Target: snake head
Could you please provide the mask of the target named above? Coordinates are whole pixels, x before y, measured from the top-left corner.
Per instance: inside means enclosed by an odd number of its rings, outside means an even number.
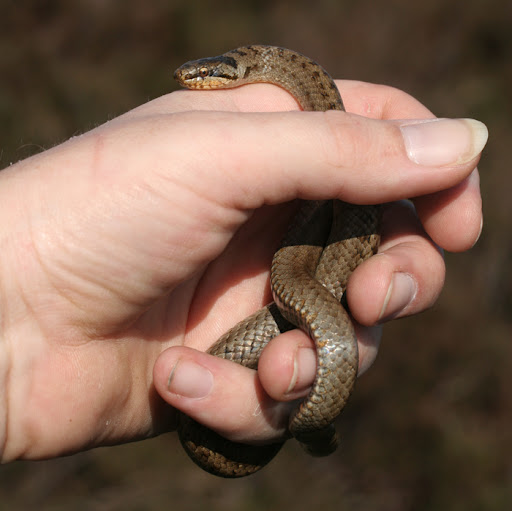
[[[183,87],[195,89],[207,89],[226,88],[234,86],[239,77],[239,70],[235,59],[225,56],[218,56],[191,61],[184,64],[177,69],[174,74],[174,78]]]

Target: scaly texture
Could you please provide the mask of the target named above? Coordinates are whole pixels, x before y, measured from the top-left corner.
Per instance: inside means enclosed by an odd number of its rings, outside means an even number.
[[[238,324],[218,340],[207,352],[255,369],[260,355],[268,342],[282,332],[298,327],[307,333],[315,342],[317,353],[317,375],[310,391],[289,419],[289,431],[312,456],[328,455],[336,449],[337,440],[333,422],[343,409],[353,389],[358,369],[357,339],[349,315],[340,303],[350,275],[358,265],[377,251],[379,240],[380,207],[376,206],[356,206],[336,201],[304,201],[272,261],[271,284],[274,302]],[[328,73],[312,60],[294,51],[270,46],[247,46],[213,57],[186,63],[175,72],[175,78],[185,87],[199,89],[236,87],[248,83],[263,82],[275,84],[285,89],[295,97],[303,110],[344,110],[343,104],[337,88]],[[179,431],[181,442],[192,460],[208,472],[225,477],[240,477],[257,471],[275,456],[283,443],[255,446],[230,442],[181,413]]]

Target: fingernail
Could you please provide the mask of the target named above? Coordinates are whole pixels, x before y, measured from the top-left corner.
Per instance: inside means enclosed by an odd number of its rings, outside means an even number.
[[[317,362],[316,351],[310,348],[299,348],[296,353],[294,361],[294,365],[292,377],[289,385],[286,391],[288,395],[296,392],[300,392],[305,389],[310,387],[315,376]]]
[[[484,224],[483,217],[483,215],[480,222],[480,226],[478,234],[474,243],[473,246],[476,245],[476,244],[480,238],[482,233]]]
[[[167,385],[169,392],[188,398],[192,398],[197,399],[205,397],[210,393],[213,387],[213,375],[208,369],[189,360],[180,358],[171,371]]]
[[[380,321],[389,319],[396,316],[402,311],[414,300],[417,290],[417,285],[411,275],[404,273],[394,273],[383,304],[379,318]]]
[[[469,177],[468,185],[476,189],[474,193],[480,195],[480,180],[478,172],[476,168]],[[477,243],[481,236],[484,225],[483,215],[481,211],[479,231],[473,244],[473,246]]]
[[[488,131],[485,125],[479,121],[471,119],[431,119],[429,120],[415,121],[402,123],[400,127],[408,157],[414,163],[427,166],[459,165],[471,161],[483,150],[488,138]]]

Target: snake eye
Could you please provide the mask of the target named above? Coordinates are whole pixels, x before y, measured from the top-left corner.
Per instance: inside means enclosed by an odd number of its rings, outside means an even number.
[[[209,71],[208,68],[204,67],[203,67],[199,69],[199,76],[203,78],[207,77],[209,75]]]

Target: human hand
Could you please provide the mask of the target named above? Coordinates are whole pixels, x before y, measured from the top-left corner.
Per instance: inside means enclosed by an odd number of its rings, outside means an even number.
[[[382,203],[414,197],[415,209],[401,202],[386,207],[380,253],[356,270],[348,287],[349,306],[358,326],[362,371],[372,363],[380,337],[380,324],[390,318],[417,313],[433,304],[443,285],[444,265],[438,246],[456,252],[472,247],[481,229],[481,205],[475,165],[486,138],[485,130],[472,122],[452,121],[412,125],[369,119],[346,113],[274,112],[298,107],[288,94],[274,86],[256,85],[233,90],[202,92],[181,91],[150,102],[86,134],[0,172],[0,206],[7,225],[1,234],[0,297],[0,356],[1,396],[0,440],[3,460],[47,457],[158,434],[174,427],[174,411],[159,397],[234,440],[269,441],[281,435],[290,400],[305,394],[314,374],[314,361],[307,338],[297,331],[281,335],[266,348],[257,373],[202,353],[229,327],[270,300],[267,269],[293,209],[287,202],[298,197],[314,199],[337,198],[356,203]],[[417,119],[432,115],[409,96],[393,89],[354,82],[338,82],[348,111],[378,119]],[[294,390],[286,392],[293,378]],[[167,384],[174,369],[172,387]],[[263,109],[274,113],[251,113]]]

